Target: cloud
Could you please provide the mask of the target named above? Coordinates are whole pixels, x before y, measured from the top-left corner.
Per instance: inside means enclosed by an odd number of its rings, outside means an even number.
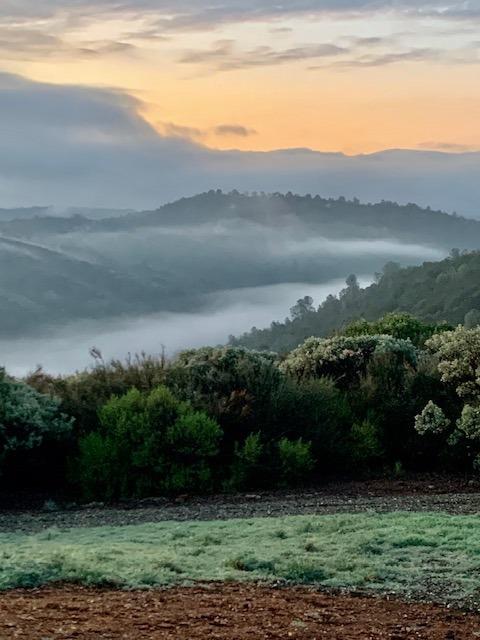
[[[404,51],[375,54],[365,55],[361,55],[355,58],[339,61],[336,65],[350,68],[355,67],[377,67],[390,65],[405,62],[413,62],[438,61],[444,57],[441,51],[429,48],[415,48],[410,50]]]
[[[234,124],[222,124],[215,127],[213,131],[218,136],[229,136],[248,137],[254,135],[258,133],[255,129],[246,127],[242,125]]]
[[[3,60],[9,59],[17,61],[53,57],[70,57],[74,59],[81,57],[125,53],[131,54],[137,48],[131,43],[113,40],[93,41],[87,41],[76,44],[69,43],[63,38],[48,32],[40,28],[27,28],[16,25],[0,25],[0,52]]]
[[[184,53],[178,61],[184,64],[199,65],[208,65],[219,71],[224,71],[256,67],[277,65],[297,61],[335,57],[347,52],[346,48],[329,43],[313,44],[278,50],[268,46],[262,46],[246,51],[238,51],[235,42],[231,40],[223,40],[215,42],[212,48],[204,50],[191,50]]]
[[[283,26],[279,27],[275,27],[270,29],[270,32],[274,34],[286,34],[294,32],[292,31],[294,30],[290,27]]]
[[[171,122],[165,122],[163,123],[158,123],[165,136],[170,137],[189,139],[194,139],[192,140],[203,138],[208,132],[199,128],[189,126],[181,125]]]
[[[171,122],[160,122],[158,125],[163,134],[168,137],[181,138],[196,141],[201,140],[210,135],[221,137],[234,136],[245,138],[257,134],[255,129],[238,124],[221,124],[211,128],[202,129],[197,127],[182,125]]]
[[[338,16],[349,14],[366,15],[378,12],[394,11],[413,16],[426,16],[444,19],[471,19],[480,17],[480,0],[330,0],[293,0],[282,4],[275,0],[205,0],[201,2],[197,0],[184,0],[180,3],[175,0],[70,0],[67,6],[64,0],[2,0],[0,7],[0,18],[20,20],[42,19],[68,14],[71,20],[95,19],[97,15],[151,15],[158,26],[160,34],[169,31],[214,29],[222,24],[263,20],[276,20],[295,15],[321,16],[327,14]]]
[[[326,196],[358,197],[366,201],[392,199],[401,202],[411,201],[478,216],[480,154],[456,154],[427,151],[401,151],[351,157],[302,149],[270,152],[217,151],[180,136],[162,135],[139,115],[142,105],[129,95],[115,90],[37,83],[14,75],[0,74],[0,138],[3,144],[0,159],[0,201],[4,207],[45,204],[121,208],[152,208],[164,202],[214,188],[275,192],[295,191],[301,193],[321,193]]]
[[[277,49],[263,45],[247,51],[241,51],[238,43],[232,40],[219,40],[208,49],[186,51],[180,58],[179,63],[202,66],[213,71],[229,71],[307,61],[313,63],[308,67],[311,71],[333,66],[348,68],[363,67],[377,67],[406,62],[440,62],[446,64],[478,64],[478,42],[472,42],[460,48],[447,50],[429,47],[402,48],[394,35],[389,38],[371,37],[346,39],[344,46],[331,43],[308,44],[284,49]]]
[[[480,145],[473,145],[456,143],[446,142],[430,141],[428,142],[424,142],[417,145],[418,149],[436,150],[453,153],[465,153],[479,151],[480,149]]]

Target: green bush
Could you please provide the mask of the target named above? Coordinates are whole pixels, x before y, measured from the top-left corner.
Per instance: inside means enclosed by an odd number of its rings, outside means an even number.
[[[204,414],[193,410],[187,403],[180,402],[166,387],[160,387],[148,393],[133,389],[123,396],[112,398],[99,412],[100,430],[81,438],[79,458],[76,467],[76,476],[85,498],[119,498],[140,497],[167,492],[192,491],[203,491],[211,488],[211,462],[218,452],[221,430],[217,423]],[[96,480],[99,473],[101,482]]]
[[[238,489],[245,489],[259,487],[265,484],[265,468],[263,464],[264,448],[261,438],[261,433],[251,433],[245,440],[241,446],[236,442],[235,449],[234,460],[231,469],[231,474],[227,484],[227,488]]]
[[[450,325],[443,325],[424,323],[410,314],[406,313],[390,313],[376,321],[371,322],[364,320],[357,320],[349,324],[341,334],[351,337],[379,335],[388,335],[397,339],[410,340],[416,347],[423,347],[426,341],[435,334],[451,329]]]
[[[23,460],[32,459],[28,454],[35,451],[39,452],[42,446],[52,446],[56,443],[68,437],[72,429],[73,421],[60,411],[58,401],[38,392],[23,382],[18,381],[6,375],[4,370],[0,368],[0,475],[7,464],[14,465],[21,455]]]
[[[283,437],[278,443],[278,455],[281,481],[288,486],[289,485],[298,484],[307,480],[314,467],[314,462],[311,451],[311,442],[305,442],[300,438],[297,440],[293,441]]]
[[[284,377],[278,369],[275,355],[251,351],[241,348],[223,347],[221,348],[205,348],[183,352],[172,365],[168,375],[168,383],[177,395],[189,401],[198,409],[205,411],[219,422],[225,434],[225,445],[231,454],[236,442],[242,441],[251,433],[255,432],[261,423],[262,429],[267,428],[271,422],[272,398],[284,382]]]
[[[321,465],[323,472],[339,472],[348,468],[350,451],[349,438],[351,425],[355,418],[352,412],[347,394],[336,386],[334,381],[326,378],[299,380],[286,378],[283,384],[271,398],[271,425],[262,425],[262,433],[267,435],[272,440],[278,440],[279,435],[293,439],[301,437],[312,443],[312,455]]]
[[[383,449],[380,440],[378,425],[367,419],[359,423],[353,424],[351,431],[351,458],[359,467],[368,468],[381,460],[383,453]]]
[[[73,473],[73,479],[78,483],[81,488],[83,498],[88,501],[93,500],[99,497],[110,500],[114,497],[116,488],[115,468],[111,468],[113,461],[112,451],[113,443],[110,438],[102,436],[99,432],[92,432],[82,438],[79,444],[79,460]]]
[[[396,366],[400,369],[405,366],[414,366],[417,362],[417,352],[410,340],[397,339],[388,335],[361,335],[352,337],[344,336],[338,336],[326,339],[316,338],[310,338],[288,355],[281,365],[281,369],[286,373],[299,379],[329,377],[333,379],[340,388],[347,389],[358,382],[361,377],[365,374],[369,365],[375,357],[385,354],[396,361]]]
[[[100,353],[94,350],[95,363],[93,367],[69,376],[50,376],[40,369],[31,374],[26,380],[28,384],[40,392],[59,399],[62,411],[75,418],[75,429],[78,435],[82,435],[98,428],[98,411],[113,395],[120,396],[135,388],[143,392],[148,392],[163,384],[166,378],[167,362],[163,356],[156,357],[143,354],[128,357],[124,360],[112,360],[104,363]]]

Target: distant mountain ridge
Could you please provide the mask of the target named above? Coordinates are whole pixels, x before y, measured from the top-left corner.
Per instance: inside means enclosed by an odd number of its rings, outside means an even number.
[[[394,202],[362,203],[357,199],[349,200],[343,197],[336,199],[308,195],[304,196],[292,194],[242,194],[237,191],[226,193],[214,190],[188,198],[183,198],[153,211],[136,212],[110,218],[94,220],[79,214],[69,217],[52,217],[46,216],[0,222],[0,232],[11,237],[30,238],[47,234],[63,234],[80,231],[95,233],[125,231],[148,227],[205,225],[236,219],[242,220],[268,227],[282,224],[288,227],[300,224],[319,235],[331,238],[394,238],[408,242],[422,242],[449,248],[456,247],[472,249],[480,247],[480,221],[422,208],[414,204],[400,205]]]

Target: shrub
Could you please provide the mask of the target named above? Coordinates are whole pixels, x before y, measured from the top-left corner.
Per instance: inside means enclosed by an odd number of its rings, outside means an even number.
[[[333,380],[327,378],[300,380],[287,378],[282,386],[271,398],[271,426],[262,425],[262,432],[272,440],[278,440],[278,434],[293,439],[300,437],[311,443],[313,457],[321,463],[323,472],[344,470],[349,463],[350,448],[349,437],[351,425],[354,420],[346,393],[337,387]]]
[[[221,436],[221,431],[217,422],[200,412],[194,412],[184,406],[177,420],[167,429],[165,445],[165,463],[166,471],[164,486],[165,490],[172,492],[185,491],[205,491],[212,489],[212,473],[208,461],[214,458],[218,452],[218,446]]]
[[[168,376],[168,383],[177,395],[189,401],[197,408],[205,411],[220,423],[225,434],[225,444],[233,453],[234,444],[245,439],[248,435],[258,429],[259,424],[266,425],[270,424],[271,399],[283,382],[284,378],[278,369],[275,355],[251,351],[241,348],[223,347],[221,348],[205,348],[187,351],[181,354],[173,364]]]
[[[459,326],[456,330],[435,335],[425,344],[437,360],[442,382],[449,388],[454,390],[462,406],[456,420],[451,420],[445,411],[437,405],[430,401],[415,419],[415,427],[420,434],[444,434],[445,441],[451,446],[456,447],[463,443],[476,470],[480,470],[480,327],[470,328]]]
[[[188,404],[180,402],[166,387],[160,387],[148,393],[133,389],[123,396],[112,398],[99,412],[100,430],[83,437],[80,441],[80,452],[76,472],[84,497],[117,498],[140,497],[165,492],[190,491],[202,491],[210,488],[211,476],[210,461],[217,454],[221,431],[217,423],[202,413],[196,412]],[[95,482],[98,473],[101,482]]]
[[[373,464],[378,462],[381,458],[383,454],[383,449],[380,440],[378,426],[370,420],[366,419],[359,423],[353,424],[351,431],[351,456],[353,461],[360,467],[368,467]]]
[[[256,487],[264,485],[266,480],[264,466],[262,462],[264,454],[264,446],[262,442],[260,433],[251,433],[245,440],[241,446],[236,442],[235,449],[234,460],[231,469],[230,477],[227,483],[227,488],[238,489],[242,489]]]
[[[300,379],[311,378],[332,377],[341,388],[348,388],[359,380],[366,370],[373,357],[382,354],[388,354],[395,358],[398,367],[417,364],[417,352],[410,340],[397,339],[387,335],[381,335],[371,336],[362,336],[350,337],[340,336],[326,339],[316,338],[311,338],[307,340],[299,347],[290,353],[281,365],[283,371]]]
[[[283,437],[278,443],[278,456],[281,480],[287,485],[298,484],[306,480],[314,467],[314,461],[311,452],[311,443],[305,442],[301,439],[293,441]]]
[[[7,376],[4,370],[0,368],[0,473],[7,462],[14,460],[17,454],[39,450],[44,445],[51,445],[68,437],[71,431],[73,421],[60,411],[58,401],[38,392],[26,384]]]
[[[429,401],[421,413],[415,417],[415,427],[417,432],[422,435],[429,433],[439,434],[444,433],[446,429],[448,429],[450,423],[442,410],[436,404],[431,401]]]
[[[357,320],[349,324],[342,333],[346,336],[353,337],[379,335],[388,335],[397,339],[410,340],[415,346],[422,347],[428,339],[437,333],[451,329],[448,325],[438,325],[425,323],[411,315],[407,313],[390,313],[376,321],[371,322],[364,320]]]
[[[132,387],[144,392],[148,392],[165,383],[167,363],[163,355],[156,357],[143,354],[132,356],[128,356],[126,360],[112,360],[108,362],[104,362],[99,351],[91,350],[95,358],[95,363],[93,367],[84,371],[68,376],[51,376],[39,369],[27,377],[27,383],[43,394],[47,394],[60,400],[62,411],[75,418],[76,431],[80,434],[87,433],[98,428],[98,411],[113,395],[120,396],[128,392]]]
[[[110,438],[104,437],[99,433],[93,432],[81,438],[79,445],[79,461],[74,472],[74,478],[80,486],[83,498],[89,501],[100,497],[103,499],[111,500],[115,495],[116,489],[115,469],[111,468],[113,460],[112,449],[113,443]]]

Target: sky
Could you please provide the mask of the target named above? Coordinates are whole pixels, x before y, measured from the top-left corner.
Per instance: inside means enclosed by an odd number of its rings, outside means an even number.
[[[12,131],[24,106],[13,94],[21,89],[30,102],[20,129],[43,140],[46,124],[41,121],[43,110],[53,110],[60,124],[80,118],[77,134],[102,143],[120,137],[127,145],[131,130],[125,131],[126,111],[134,111],[138,118],[128,122],[137,137],[157,132],[163,140],[186,141],[200,147],[262,151],[291,148],[304,148],[355,155],[393,148],[431,150],[455,153],[480,150],[480,0],[461,1],[407,0],[243,0],[1,0],[0,11],[0,112]],[[111,121],[107,101],[116,99],[118,121]],[[68,128],[67,146],[75,142],[75,126]],[[86,115],[83,109],[91,108],[92,98],[96,111]],[[42,125],[44,132],[36,134],[35,123]]]

